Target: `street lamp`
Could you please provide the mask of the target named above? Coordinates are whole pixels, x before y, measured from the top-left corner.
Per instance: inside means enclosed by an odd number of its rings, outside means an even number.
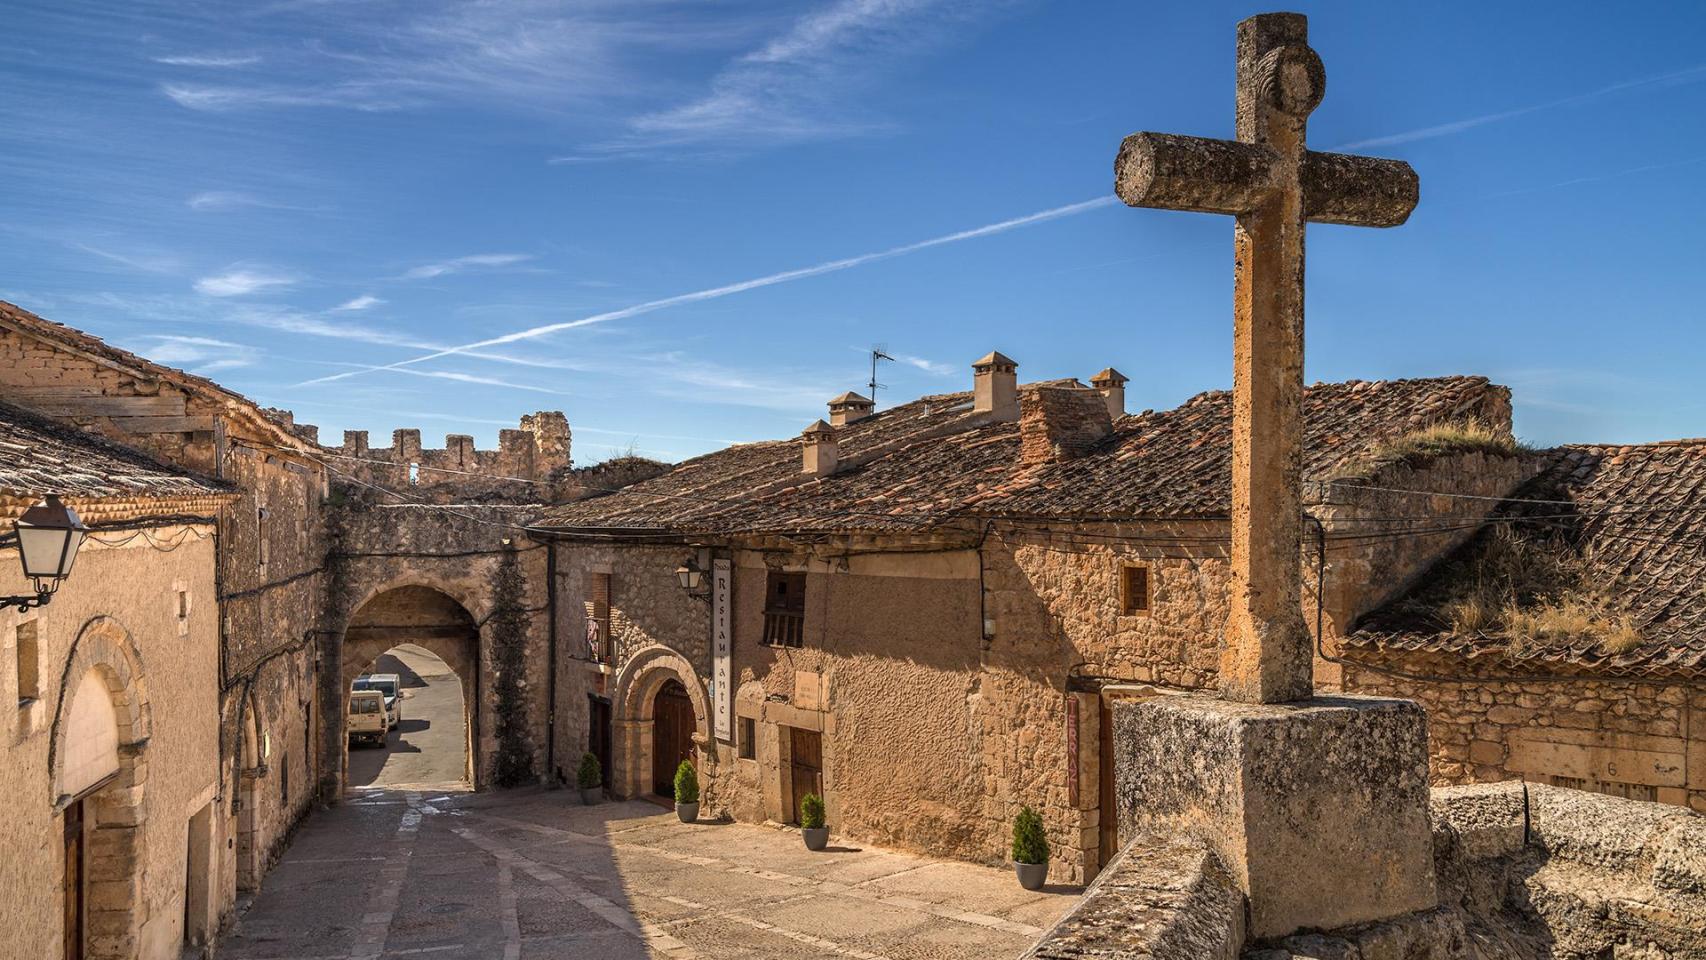
[[[68,507],[55,495],[49,494],[45,500],[29,509],[13,523],[25,576],[31,580],[36,592],[34,596],[0,597],[0,608],[13,607],[28,609],[45,605],[72,569],[76,555],[87,533],[87,528],[72,509]]]
[[[703,572],[692,557],[685,564],[677,568],[675,572],[682,588],[690,593],[698,590],[702,582]]]

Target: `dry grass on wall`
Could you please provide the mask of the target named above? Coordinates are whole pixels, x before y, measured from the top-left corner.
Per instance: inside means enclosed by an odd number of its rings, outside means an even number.
[[[1411,467],[1419,467],[1439,457],[1456,454],[1477,453],[1489,456],[1510,457],[1529,452],[1531,448],[1517,440],[1506,430],[1488,424],[1476,417],[1462,421],[1446,422],[1419,429],[1377,445],[1361,456],[1334,471],[1334,479],[1366,476],[1382,464],[1402,463]]]
[[[1421,600],[1430,613],[1459,635],[1502,636],[1516,657],[1536,648],[1592,641],[1607,655],[1626,653],[1644,640],[1637,626],[1617,608],[1610,586],[1591,577],[1592,557],[1575,549],[1561,536],[1537,536],[1532,530],[1520,533],[1501,523],[1485,533],[1472,561],[1460,563],[1453,572],[1446,596]]]

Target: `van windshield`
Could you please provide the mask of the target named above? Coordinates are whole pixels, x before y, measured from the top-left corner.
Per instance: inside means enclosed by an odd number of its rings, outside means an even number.
[[[384,680],[368,678],[363,678],[356,681],[353,689],[378,691],[388,697],[396,696],[397,683],[392,680]]]

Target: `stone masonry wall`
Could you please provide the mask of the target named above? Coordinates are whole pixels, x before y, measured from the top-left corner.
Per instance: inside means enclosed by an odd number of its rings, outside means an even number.
[[[447,434],[444,449],[423,448],[419,429],[396,429],[389,447],[371,448],[366,431],[346,431],[340,446],[326,448],[337,472],[350,479],[437,502],[475,502],[498,501],[537,503],[566,499],[566,491],[552,488],[571,467],[571,437],[569,425],[561,412],[543,411],[521,417],[519,428],[500,430],[498,450],[476,450],[471,435]]]
[[[1440,785],[1525,779],[1686,806],[1706,813],[1706,688],[1695,684],[1583,679],[1563,682],[1464,679],[1460,682],[1421,682],[1388,676],[1365,667],[1346,667],[1346,691],[1413,698],[1424,706],[1429,719],[1431,776]],[[1443,672],[1447,665],[1417,661],[1389,663],[1407,673]]]

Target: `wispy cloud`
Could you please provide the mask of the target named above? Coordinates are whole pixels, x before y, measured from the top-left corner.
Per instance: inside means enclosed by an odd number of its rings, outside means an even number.
[[[1566,106],[1578,105],[1639,88],[1697,82],[1706,79],[1706,63],[1668,73],[1623,81],[1580,94],[1502,111],[1494,112],[1392,134],[1355,141],[1337,146],[1334,150],[1351,150],[1394,145],[1448,136],[1509,119]]]
[[[232,68],[255,65],[262,62],[262,57],[255,55],[231,56],[203,55],[180,55],[178,56],[161,56],[152,58],[154,62],[167,65],[202,68]]]
[[[308,208],[275,201],[241,191],[211,190],[197,193],[189,197],[185,202],[188,207],[199,212],[225,212],[247,208],[253,208],[273,210],[303,210]]]
[[[299,30],[317,40],[263,50],[268,69],[245,76],[243,83],[177,80],[161,85],[162,92],[181,106],[202,112],[289,108],[325,108],[376,111],[407,109],[445,102],[488,102],[512,108],[553,110],[626,101],[657,83],[656,71],[642,68],[657,53],[722,47],[750,31],[752,17],[733,17],[715,5],[684,4],[670,0],[565,3],[560,0],[419,0],[406,4],[319,3],[275,5],[272,12],[294,19]]]
[[[223,273],[204,277],[195,282],[194,290],[207,296],[222,297],[244,296],[264,289],[293,285],[296,281],[296,277],[265,267],[235,265]]]
[[[508,266],[534,259],[532,255],[512,253],[470,255],[418,266],[407,270],[402,277],[406,279],[427,279],[460,272],[473,268],[487,268]]]
[[[961,368],[954,365],[930,360],[925,358],[904,354],[894,354],[894,359],[899,362],[937,376],[949,376],[960,372]]]
[[[73,241],[66,244],[71,248],[94,256],[106,261],[147,273],[174,273],[181,267],[178,259],[172,255],[129,252],[121,253],[82,242]]]
[[[840,271],[945,245],[1001,233],[1018,228],[1074,215],[1118,203],[1114,196],[1103,196],[879,251],[768,275],[752,279],[655,300],[574,320],[537,326],[496,337],[448,348],[390,364],[355,370],[307,381],[303,385],[334,381],[377,370],[391,370],[443,357],[531,339],[562,331],[629,318],[674,306],[716,299],[753,290]]]
[[[626,134],[567,155],[550,158],[552,163],[586,163],[641,154],[659,147],[687,144],[728,145],[769,145],[867,134],[889,129],[889,122],[859,110],[856,93],[881,80],[892,62],[952,37],[966,20],[991,8],[947,0],[839,0],[797,19],[767,41],[726,63],[710,80],[707,92],[685,103],[632,117]]]
[[[204,375],[222,370],[252,366],[262,357],[263,351],[257,347],[209,337],[157,334],[144,337],[135,345],[139,351],[157,362],[186,369],[191,372]]]
[[[537,393],[557,395],[567,395],[562,391],[515,382],[506,379],[469,374],[460,372],[432,370],[431,371],[400,368],[391,372],[471,384],[486,385]]]
[[[333,312],[348,312],[363,311],[387,302],[377,296],[364,294],[351,299],[333,308]]]

